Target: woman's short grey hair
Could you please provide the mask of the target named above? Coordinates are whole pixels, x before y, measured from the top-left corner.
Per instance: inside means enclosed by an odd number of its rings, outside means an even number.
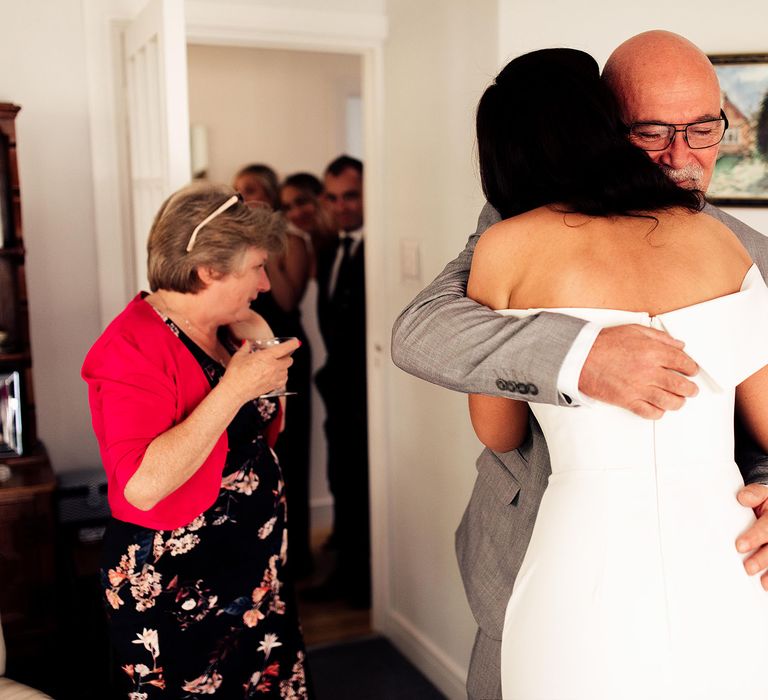
[[[251,247],[262,249],[271,254],[279,254],[285,250],[285,222],[281,215],[273,212],[266,206],[256,206],[239,201],[217,216],[199,230],[193,249],[187,253],[186,249],[195,227],[236,193],[231,187],[207,183],[194,183],[172,194],[159,209],[150,231],[148,243],[148,277],[151,291],[162,289],[194,294],[205,287],[198,275],[197,268],[202,265],[221,277],[238,270],[246,250]]]

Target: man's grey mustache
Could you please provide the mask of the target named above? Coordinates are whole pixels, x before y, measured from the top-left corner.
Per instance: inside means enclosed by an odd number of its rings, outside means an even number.
[[[697,182],[704,178],[704,170],[699,164],[689,164],[679,169],[675,169],[662,164],[661,167],[666,175],[674,182],[678,183],[688,180]]]

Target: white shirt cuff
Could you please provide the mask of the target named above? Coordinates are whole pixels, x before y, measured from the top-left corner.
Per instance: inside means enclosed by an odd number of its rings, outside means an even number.
[[[591,322],[587,322],[576,337],[562,365],[558,376],[557,387],[561,397],[566,405],[590,405],[594,400],[580,393],[578,387],[581,371],[589,353],[599,333],[603,327]]]

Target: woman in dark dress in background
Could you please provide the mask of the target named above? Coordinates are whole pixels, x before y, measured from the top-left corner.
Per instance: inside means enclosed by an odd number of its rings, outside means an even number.
[[[282,472],[269,443],[282,419],[280,403],[260,396],[285,383],[296,341],[256,352],[231,329],[249,328],[253,338],[272,336],[272,329],[248,307],[251,301],[270,287],[263,268],[269,253],[283,249],[282,224],[267,210],[248,207],[227,187],[194,184],[171,196],[162,206],[150,232],[148,272],[152,294],[139,293],[89,350],[82,372],[88,384],[93,423],[107,475],[112,518],[106,531],[102,581],[116,655],[128,682],[128,700],[180,699],[211,695],[216,698],[308,698],[304,646],[292,592],[285,578],[287,543],[286,508]]]
[[[289,224],[286,230],[286,247],[283,254],[274,256],[266,263],[271,289],[253,301],[250,307],[267,321],[276,336],[298,338],[302,345],[293,355],[294,363],[289,377],[287,389],[297,393],[289,399],[284,430],[281,434],[275,447],[284,471],[291,515],[291,529],[289,565],[296,579],[310,575],[313,567],[310,549],[309,488],[311,397],[311,349],[302,322],[299,306],[305,293],[312,266],[312,248],[308,234]],[[246,203],[260,202],[276,211],[280,209],[277,177],[273,169],[264,164],[254,164],[242,168],[234,177],[233,188],[242,194]]]

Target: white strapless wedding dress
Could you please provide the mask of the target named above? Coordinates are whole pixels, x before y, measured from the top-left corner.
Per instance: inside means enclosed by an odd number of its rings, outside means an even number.
[[[584,318],[605,326],[633,323],[661,329],[686,343],[685,351],[701,366],[696,381],[701,392],[681,409],[653,422],[600,402],[576,408],[530,404],[549,445],[552,471],[526,554],[507,607],[502,644],[502,683],[504,700],[768,700],[768,597],[757,577],[748,577],[733,542],[754,520],[752,512],[738,505],[735,495],[744,482],[734,461],[733,414],[735,385],[768,363],[768,291],[755,265],[747,274],[740,292],[652,317],[645,313],[603,309],[546,309]],[[499,311],[516,317],[534,314],[545,309]]]

